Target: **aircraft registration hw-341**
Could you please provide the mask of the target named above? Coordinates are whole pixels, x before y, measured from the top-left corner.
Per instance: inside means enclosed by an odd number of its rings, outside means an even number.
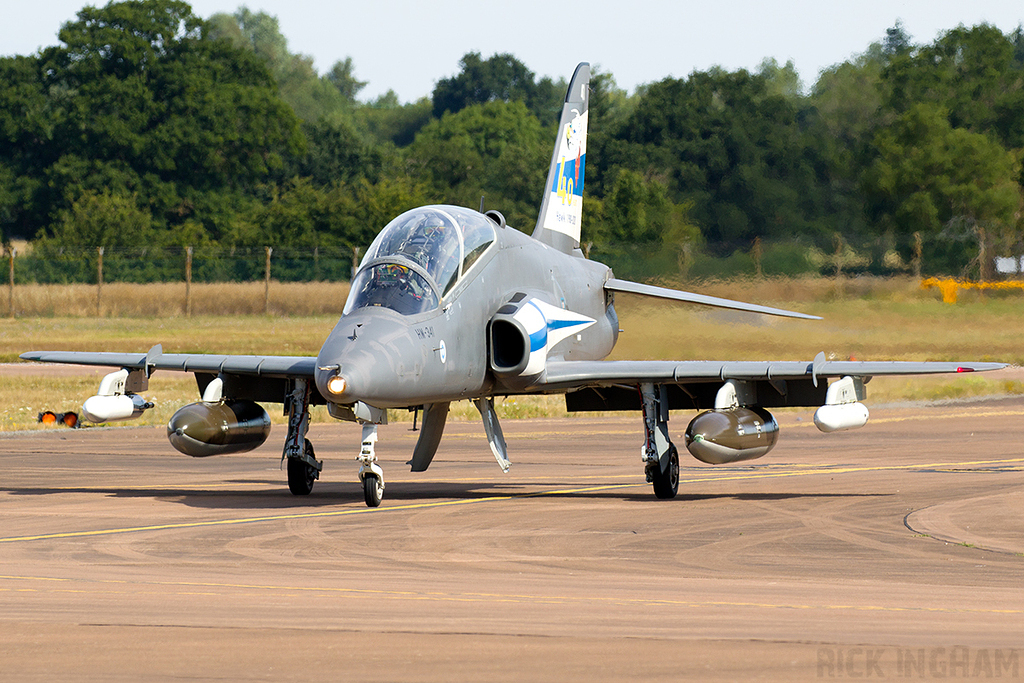
[[[579,247],[586,154],[590,67],[578,65],[567,93],[536,228],[530,236],[506,226],[501,214],[448,206],[424,206],[399,215],[378,234],[356,272],[343,314],[315,357],[164,354],[159,344],[146,353],[36,351],[21,355],[25,360],[120,367],[102,379],[98,394],[84,401],[82,417],[95,422],[132,419],[153,405],[141,397],[154,370],[193,372],[202,400],[179,409],[167,425],[169,441],[180,452],[197,457],[253,450],[268,438],[271,422],[261,403],[283,403],[288,422],[283,454],[291,493],[309,495],[322,467],[307,436],[310,405],[325,404],[332,417],[362,424],[359,477],[368,506],[381,504],[385,478],[374,452],[378,425],[387,423],[387,408],[423,409],[422,427],[411,458],[412,471],[426,471],[438,449],[451,401],[469,399],[478,407],[490,447],[502,470],[510,468],[508,451],[494,408],[494,396],[564,393],[569,411],[640,410],[644,429],[642,463],[657,498],[673,498],[678,489],[678,454],[667,429],[670,409],[702,409],[685,431],[685,446],[699,461],[722,464],[763,457],[777,442],[779,426],[767,409],[785,406],[819,406],[813,420],[824,433],[863,426],[869,417],[863,401],[865,382],[873,376],[995,370],[1003,364],[828,361],[822,353],[810,362],[654,361],[606,361],[620,332],[613,295],[622,292],[771,315],[815,319],[809,315],[629,282],[615,278],[609,267],[584,257]]]

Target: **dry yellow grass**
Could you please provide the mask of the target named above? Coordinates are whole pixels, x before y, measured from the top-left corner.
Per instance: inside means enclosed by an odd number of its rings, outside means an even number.
[[[186,311],[186,288],[184,283],[152,283],[148,284],[108,283],[99,288],[95,285],[74,284],[68,285],[16,285],[14,289],[14,308],[16,317],[97,317],[97,298],[99,298],[99,317],[171,317],[184,316]],[[272,281],[269,290],[269,314],[280,316],[340,315],[349,291],[349,283],[284,283]],[[263,282],[237,283],[191,284],[192,315],[257,315],[265,313],[265,286]],[[0,298],[2,310],[9,315],[9,287],[4,287]]]
[[[822,316],[822,321],[807,321],[656,301],[631,295],[619,295],[615,301],[623,331],[612,358],[675,359],[717,358],[754,360],[773,359],[796,360],[811,358],[821,350],[831,358],[873,360],[993,360],[1020,364],[1024,359],[1024,350],[1020,341],[1024,336],[1024,303],[1019,296],[967,301],[954,305],[943,304],[933,292],[920,294],[906,286],[878,296],[832,300],[783,299],[764,295],[764,291],[701,290],[706,293],[776,306]]]

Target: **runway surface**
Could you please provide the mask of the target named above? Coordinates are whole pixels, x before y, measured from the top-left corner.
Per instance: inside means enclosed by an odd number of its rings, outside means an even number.
[[[356,477],[359,430],[347,424],[315,425],[310,433],[325,470],[311,497],[291,497],[279,461],[283,428],[254,453],[195,461],[172,451],[161,429],[66,429],[0,436],[0,681],[339,680],[393,681],[618,680],[820,680],[824,678],[1019,678],[1024,635],[1024,398],[965,404],[876,409],[864,430],[828,435],[816,432],[806,411],[780,414],[781,442],[767,457],[741,466],[706,466],[684,455],[679,497],[656,501],[641,472],[639,417],[509,421],[504,426],[514,466],[503,475],[491,456],[480,423],[451,423],[430,471],[413,475],[406,465],[416,436],[405,423],[383,427],[378,449],[388,482],[382,507],[366,509]],[[670,422],[677,444],[692,414],[679,413]]]

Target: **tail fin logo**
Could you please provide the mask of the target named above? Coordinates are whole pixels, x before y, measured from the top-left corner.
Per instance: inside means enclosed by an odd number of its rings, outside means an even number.
[[[582,179],[585,150],[586,128],[586,121],[577,109],[572,109],[576,117],[565,126],[565,132],[557,177],[557,186],[553,189],[561,200],[562,205],[572,206],[575,197],[582,197],[583,184]],[[568,173],[566,167],[566,158],[570,159]]]
[[[577,198],[583,199],[583,188],[587,155],[587,115],[580,116],[580,110],[571,110],[576,117],[565,125],[565,133],[561,140],[558,167],[555,182],[555,186],[551,188],[561,202],[562,206],[571,206]]]

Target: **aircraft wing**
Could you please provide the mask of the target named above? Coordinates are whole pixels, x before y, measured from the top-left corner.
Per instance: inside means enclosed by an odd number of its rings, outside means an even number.
[[[822,352],[812,361],[715,361],[705,360],[683,361],[549,361],[545,372],[534,388],[553,391],[579,388],[648,383],[661,384],[681,384],[725,381],[731,379],[752,381],[811,380],[816,387],[818,378],[853,376],[866,378],[875,376],[959,373],[996,370],[1007,366],[1001,363],[828,361]]]
[[[753,380],[811,379],[848,376],[867,377],[891,375],[941,374],[996,370],[1007,366],[1003,363],[828,361],[821,352],[813,361],[722,361],[702,360],[680,361],[548,361],[545,372],[534,388],[548,390],[646,383],[673,384],[722,381],[730,379]],[[313,377],[316,369],[316,358],[311,356],[264,356],[197,354],[162,354],[156,348],[147,353],[37,351],[20,354],[22,359],[41,362],[129,368],[191,372],[224,373],[273,377]]]
[[[146,353],[78,352],[37,351],[20,354],[20,358],[30,361],[139,369],[165,370],[219,374],[223,373],[269,377],[296,377],[313,378],[316,368],[316,356],[257,356],[201,354],[163,354],[158,345]]]

